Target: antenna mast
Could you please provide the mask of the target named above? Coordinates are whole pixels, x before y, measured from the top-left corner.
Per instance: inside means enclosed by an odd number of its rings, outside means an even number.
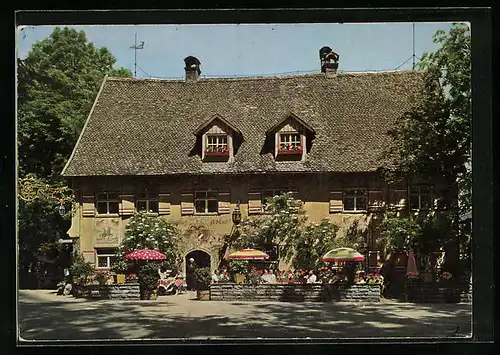
[[[413,46],[413,63],[412,68],[414,71],[415,67],[415,23],[413,23],[412,26],[412,34],[413,40],[412,38]]]
[[[129,48],[134,49],[134,77],[136,77],[137,61],[137,50],[139,49],[143,49],[144,47],[144,41],[141,41],[139,45],[137,45],[137,33],[135,33],[135,40],[134,45]]]

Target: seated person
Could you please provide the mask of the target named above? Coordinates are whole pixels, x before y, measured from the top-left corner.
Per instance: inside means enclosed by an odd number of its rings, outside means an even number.
[[[211,282],[213,283],[217,283],[219,280],[219,275],[218,277],[217,272],[218,271],[214,270],[211,277]]]

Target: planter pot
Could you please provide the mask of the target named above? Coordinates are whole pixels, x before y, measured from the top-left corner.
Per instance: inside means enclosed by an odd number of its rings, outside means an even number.
[[[234,277],[235,282],[238,284],[242,284],[244,283],[246,278],[245,279],[245,275],[241,274],[235,274]]]
[[[116,283],[119,284],[124,284],[125,282],[125,274],[117,274],[116,277]]]
[[[208,290],[197,290],[197,299],[201,301],[206,301],[210,300],[210,291]]]
[[[205,156],[210,157],[227,157],[229,156],[229,152],[228,151],[222,152],[215,152],[205,151]]]
[[[298,150],[280,150],[278,151],[278,155],[302,155],[303,151],[302,149]]]

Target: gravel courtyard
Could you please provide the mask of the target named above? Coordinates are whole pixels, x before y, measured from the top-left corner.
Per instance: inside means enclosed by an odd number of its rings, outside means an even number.
[[[97,301],[78,299],[68,296],[57,296],[53,290],[20,290],[19,295],[19,329],[21,343],[39,340],[145,339],[190,338],[194,339],[243,338],[292,338],[296,337],[327,338],[428,337],[469,337],[471,332],[471,304],[415,304],[384,300],[379,303],[309,303],[196,301],[191,293],[174,296],[165,296],[149,301]]]

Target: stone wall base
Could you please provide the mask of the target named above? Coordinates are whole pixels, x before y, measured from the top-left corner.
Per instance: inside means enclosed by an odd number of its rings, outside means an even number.
[[[380,302],[380,285],[354,285],[346,287],[329,284],[276,284],[244,285],[232,283],[220,283],[210,285],[210,299],[216,301],[224,300],[233,301],[237,300],[242,301],[273,301],[296,302],[311,301],[316,302],[347,301]]]
[[[130,284],[97,285],[88,285],[82,286],[76,285],[74,288],[74,293],[73,293],[75,297],[82,297],[94,299],[140,299],[140,288],[138,283]]]

